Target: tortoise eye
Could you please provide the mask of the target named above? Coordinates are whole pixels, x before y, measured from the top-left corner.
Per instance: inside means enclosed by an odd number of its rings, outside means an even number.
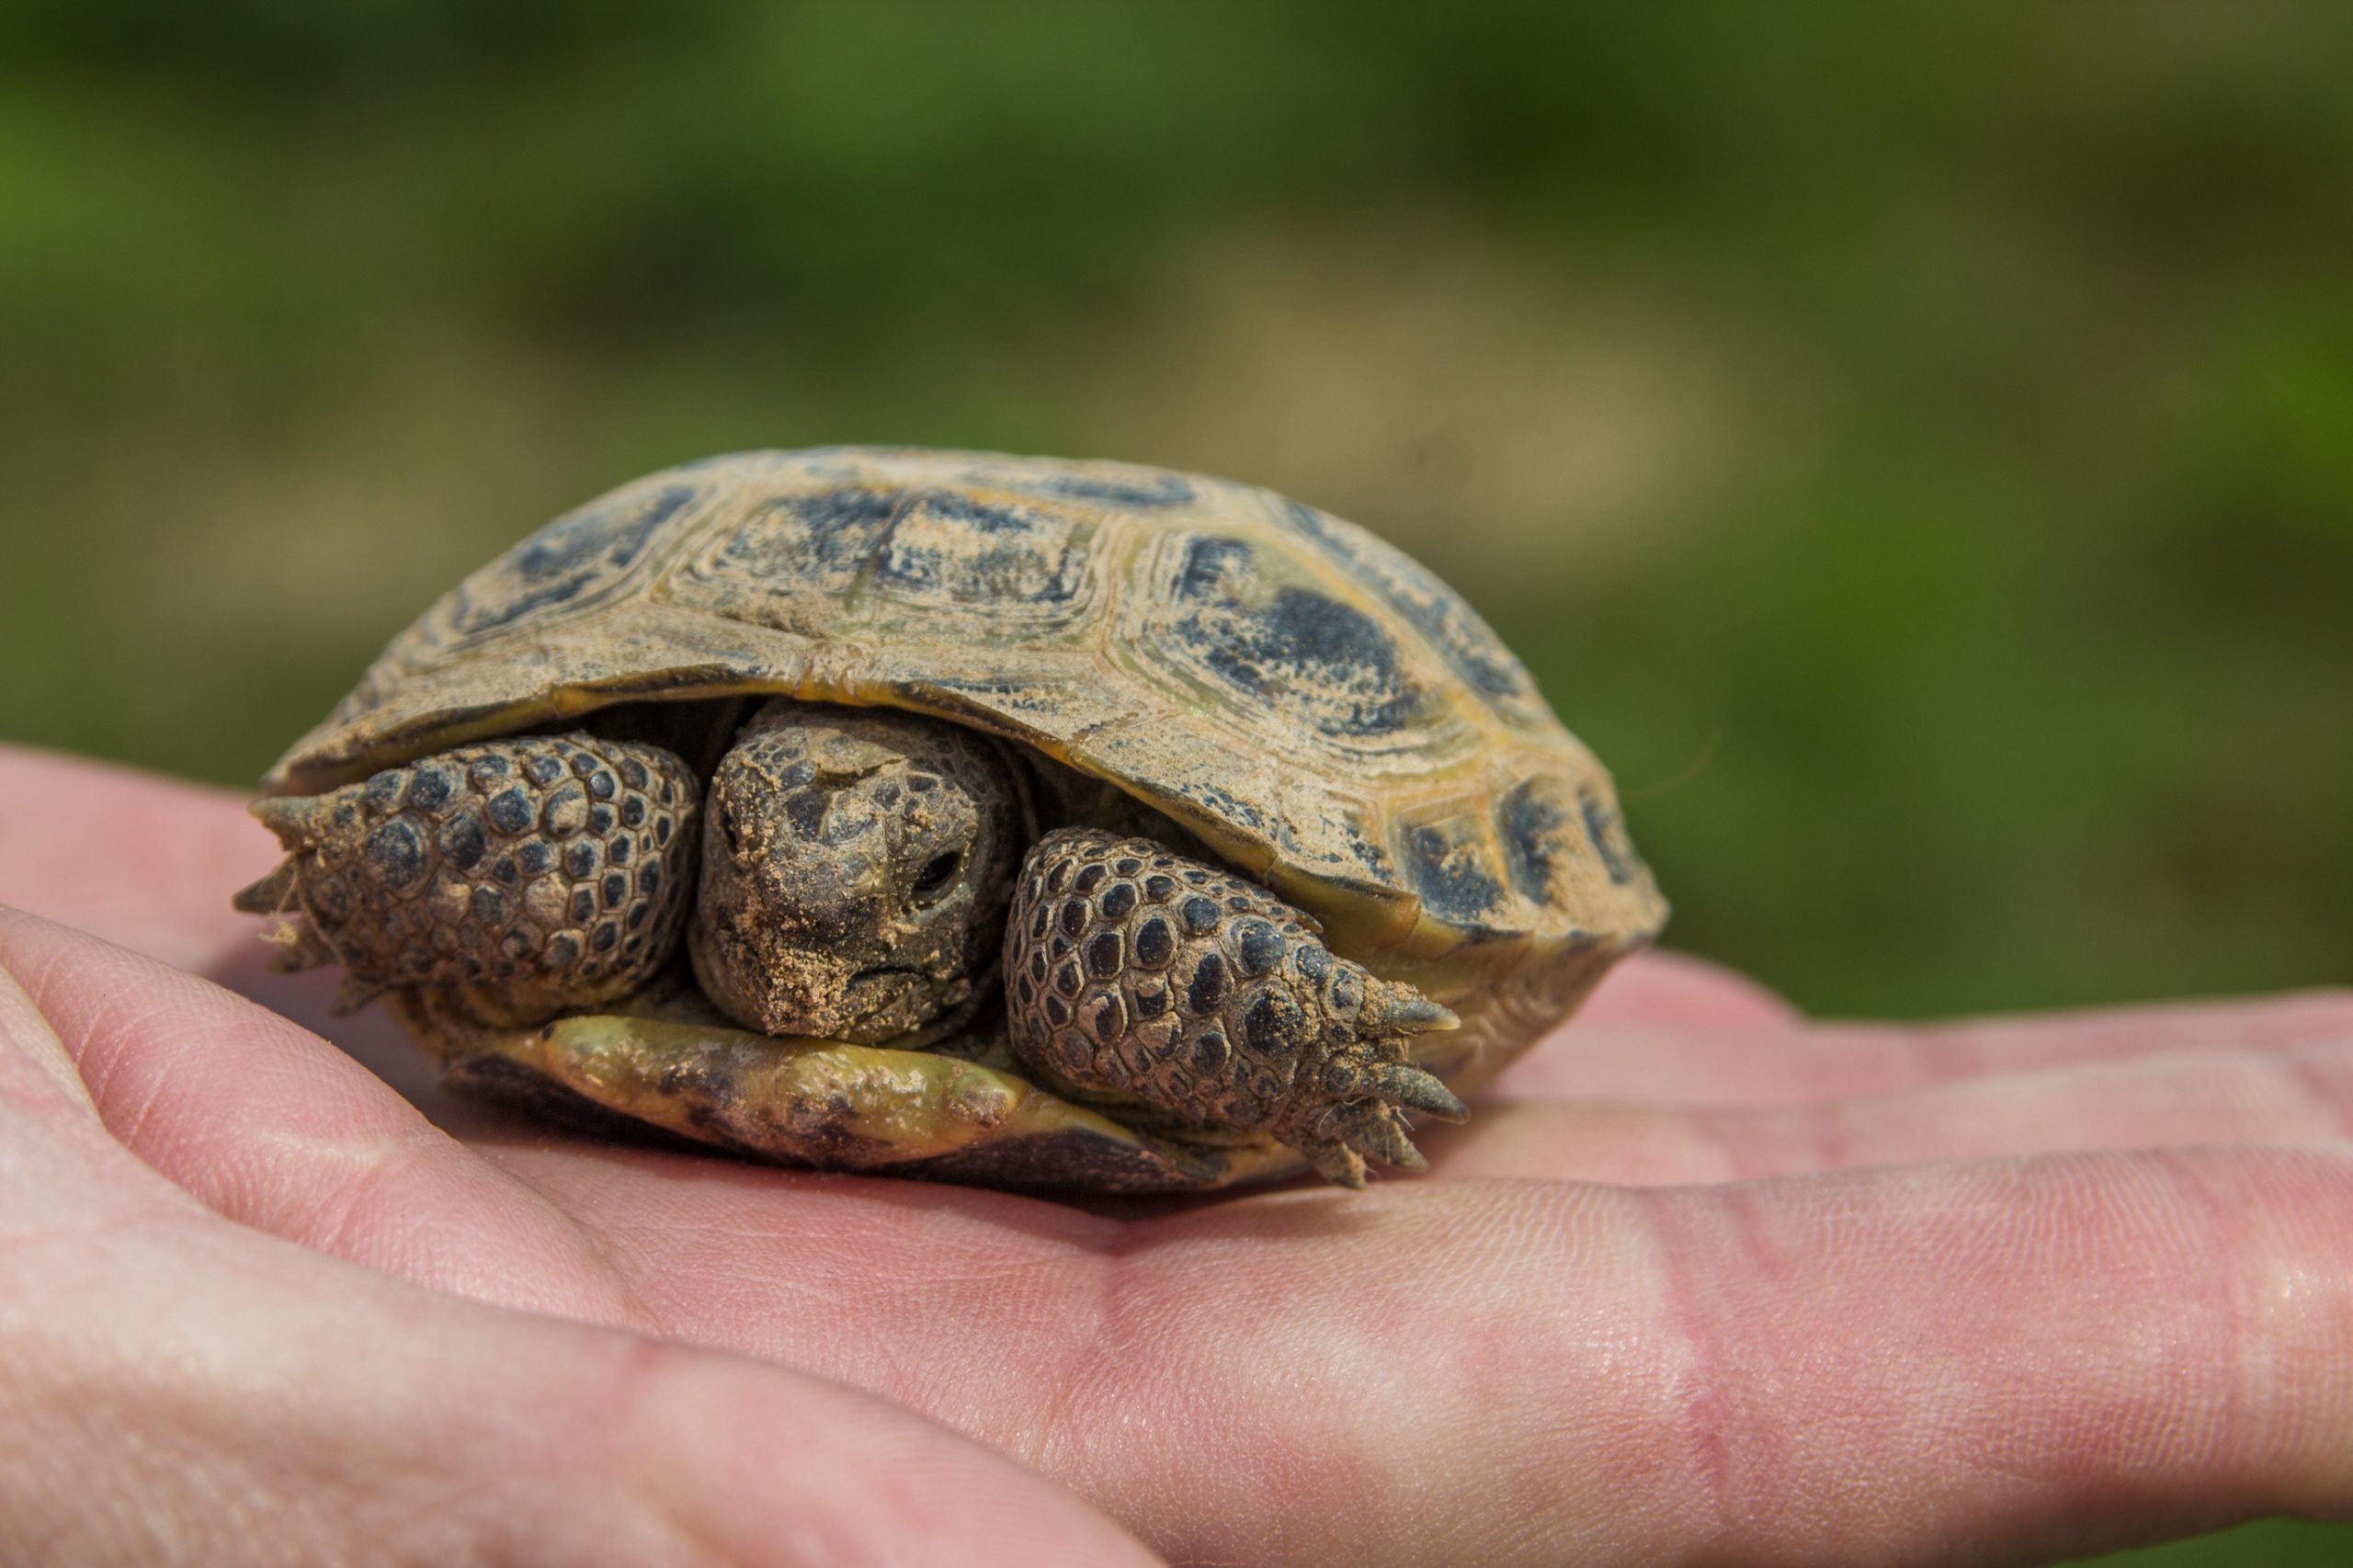
[[[914,893],[919,903],[928,903],[939,898],[951,887],[963,860],[961,852],[948,852],[936,857],[923,868],[914,885]]]

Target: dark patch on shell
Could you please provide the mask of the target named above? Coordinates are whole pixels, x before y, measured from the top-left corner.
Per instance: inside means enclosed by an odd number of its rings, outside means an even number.
[[[1181,624],[1199,628],[1208,665],[1248,699],[1295,708],[1319,730],[1333,735],[1361,736],[1392,733],[1407,726],[1422,706],[1425,694],[1402,667],[1395,646],[1379,624],[1357,609],[1313,590],[1286,585],[1278,589],[1267,605],[1217,627],[1199,619]]]
[[[1528,671],[1477,613],[1454,590],[1415,561],[1363,528],[1296,501],[1283,500],[1280,510],[1299,532],[1320,546],[1325,555],[1412,624],[1463,678],[1507,710],[1523,713],[1541,704]]]
[[[1514,788],[1500,801],[1496,814],[1499,835],[1505,850],[1507,874],[1518,890],[1539,903],[1551,902],[1563,869],[1563,853],[1574,851],[1563,835],[1571,830],[1571,814],[1559,798],[1557,786],[1548,778],[1531,778]]]
[[[1473,932],[1490,929],[1505,892],[1501,883],[1482,866],[1473,843],[1451,838],[1438,827],[1427,825],[1413,828],[1406,837],[1404,863],[1408,880],[1430,915],[1446,924]]]
[[[512,549],[496,566],[462,585],[454,596],[450,623],[459,634],[471,637],[502,627],[532,613],[576,600],[590,589],[608,584],[632,564],[659,528],[697,499],[699,487],[671,483],[650,495],[637,494],[606,500],[555,519]],[[494,596],[484,591],[494,586],[508,590]]]
[[[1624,829],[1621,818],[1591,792],[1580,796],[1581,813],[1588,836],[1613,882],[1624,884],[1633,881],[1641,866]]]
[[[730,574],[745,581],[795,584],[833,596],[847,592],[864,568],[904,499],[904,492],[849,486],[813,494],[783,497],[756,509],[726,539],[719,558]]]

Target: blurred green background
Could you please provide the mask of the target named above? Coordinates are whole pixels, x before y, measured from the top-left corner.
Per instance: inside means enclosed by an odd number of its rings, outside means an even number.
[[[546,517],[654,466],[730,448],[868,439],[1120,457],[1241,476],[1354,517],[1424,557],[1479,604],[1620,778],[1634,830],[1678,905],[1673,940],[1753,971],[1813,1008],[1910,1016],[2347,981],[2353,969],[2353,6],[1769,6],[725,3],[16,0],[0,7],[0,457],[10,491],[0,577],[0,733],[224,781],[249,781],[439,589]],[[2275,1525],[2146,1561],[2345,1562],[2353,1534]]]

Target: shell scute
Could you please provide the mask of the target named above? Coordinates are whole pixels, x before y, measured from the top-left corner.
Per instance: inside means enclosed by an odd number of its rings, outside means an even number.
[[[1148,618],[1155,648],[1173,663],[1276,728],[1300,723],[1336,740],[1393,736],[1407,731],[1430,710],[1431,695],[1389,632],[1372,617],[1313,584],[1271,581],[1256,547],[1248,540],[1197,534],[1185,540],[1165,599]]]
[[[1080,519],[1040,506],[1009,505],[941,490],[909,494],[876,556],[875,583],[878,591],[915,606],[940,605],[992,610],[1037,607],[1064,613],[1085,590],[1094,528]]]
[[[701,486],[672,482],[647,492],[635,487],[560,517],[525,540],[498,561],[466,580],[451,597],[445,624],[457,640],[472,640],[557,608],[581,608],[601,600],[620,585],[661,528],[701,498]]]
[[[899,494],[847,486],[834,490],[784,497],[755,508],[733,526],[716,531],[704,555],[681,568],[685,576],[721,582],[737,587],[773,584],[794,597],[847,593],[871,557],[903,502]]]
[[[1513,905],[1498,848],[1475,802],[1464,802],[1461,808],[1441,817],[1404,827],[1399,835],[1399,859],[1407,881],[1420,899],[1425,914],[1443,926],[1478,936],[1506,935],[1526,924]]]
[[[1542,712],[1542,702],[1525,666],[1457,593],[1421,564],[1364,528],[1298,502],[1279,498],[1277,510],[1294,530],[1313,540],[1325,555],[1423,634],[1454,671],[1501,710],[1518,719],[1532,718]]]

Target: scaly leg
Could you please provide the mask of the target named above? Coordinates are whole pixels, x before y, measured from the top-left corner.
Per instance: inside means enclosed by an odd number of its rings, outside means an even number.
[[[635,992],[677,950],[699,849],[699,782],[681,760],[660,747],[573,734],[496,741],[438,753],[318,797],[264,799],[253,810],[290,852],[278,869],[235,896],[241,911],[301,917],[282,927],[280,966],[292,970],[337,961],[347,971],[338,1007],[354,1008],[393,987],[448,990],[487,1021],[529,1022],[600,1004]]]
[[[1404,1110],[1461,1120],[1466,1108],[1437,1078],[1406,1062],[1403,1042],[1423,1029],[1454,1028],[1454,1016],[1410,986],[1383,981],[1328,950],[1312,919],[1247,881],[1145,840],[1087,828],[1049,834],[1026,859],[1008,926],[1005,966],[1009,1026],[1015,1051],[1055,1084],[1100,1104],[1142,1103],[1196,1127],[1268,1133],[1305,1155],[1327,1179],[1361,1187],[1367,1157],[1404,1169],[1422,1168]]]

